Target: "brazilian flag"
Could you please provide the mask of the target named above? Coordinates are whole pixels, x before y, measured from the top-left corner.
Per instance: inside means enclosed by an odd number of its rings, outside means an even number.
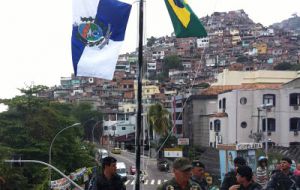
[[[176,37],[178,38],[195,37],[199,37],[199,38],[208,36],[207,35],[207,33],[204,27],[197,16],[192,10],[185,0],[165,0],[165,3],[172,21],[175,32]]]

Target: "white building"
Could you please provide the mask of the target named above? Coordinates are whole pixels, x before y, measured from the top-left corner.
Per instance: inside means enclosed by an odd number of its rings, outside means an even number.
[[[227,144],[254,142],[253,136],[263,134],[263,143],[266,140],[273,142],[277,145],[288,147],[291,142],[300,142],[300,137],[298,133],[300,132],[300,78],[298,78],[282,85],[270,85],[269,87],[265,84],[261,85],[257,84],[247,88],[228,91],[218,95],[218,113],[211,116],[210,120],[210,133],[209,131],[210,146],[214,146],[218,143]],[[273,104],[272,108],[268,110],[260,108],[262,104]],[[267,131],[266,128],[266,117],[267,119]]]
[[[103,136],[109,136],[116,137],[128,134],[135,132],[136,120],[136,116],[131,113],[109,113],[111,114],[107,115],[109,117],[104,117],[103,124]]]
[[[207,37],[203,38],[201,38],[197,39],[197,48],[205,48],[209,46],[209,38]]]

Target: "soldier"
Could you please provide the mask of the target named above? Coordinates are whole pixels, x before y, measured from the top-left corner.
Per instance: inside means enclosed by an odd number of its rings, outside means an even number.
[[[191,172],[192,166],[190,162],[187,158],[178,158],[174,161],[173,166],[173,170],[174,176],[175,177],[170,180],[169,180],[158,187],[157,190],[200,190],[200,186],[196,183],[191,180],[190,181],[191,176]]]
[[[205,168],[204,164],[197,160],[194,160],[192,163],[193,168],[192,169],[192,175],[191,180],[198,184],[200,185],[198,186],[200,186],[202,190],[208,190],[208,184],[205,178]]]

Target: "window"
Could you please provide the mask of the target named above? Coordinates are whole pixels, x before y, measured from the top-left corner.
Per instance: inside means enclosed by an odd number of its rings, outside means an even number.
[[[223,108],[222,107],[222,100],[219,100],[219,109]]]
[[[174,119],[178,120],[182,120],[182,113],[180,112],[176,112],[176,118]]]
[[[210,124],[210,130],[213,130],[213,126],[211,125],[213,125],[211,121]]]
[[[176,108],[181,108],[182,107],[182,103],[181,102],[177,102],[179,103],[176,103]]]
[[[246,128],[247,126],[247,124],[244,120],[241,124],[241,125],[242,128]]]
[[[104,126],[104,130],[108,130],[108,126]]]
[[[224,111],[226,108],[226,99],[224,97],[222,100],[222,104]]]
[[[276,125],[275,125],[276,123],[274,118],[268,118],[267,121],[268,129],[267,127],[268,132],[275,132],[276,130]],[[264,119],[266,118],[262,119],[262,129],[264,133],[266,130],[266,119]]]
[[[122,127],[122,130],[126,130],[126,127]]]
[[[263,97],[263,104],[273,104],[271,105],[275,106],[275,102],[276,98],[275,100],[275,94],[264,94]]]
[[[300,131],[300,118],[295,118],[297,117],[293,118],[290,118],[290,131]]]
[[[247,98],[243,97],[240,99],[240,103],[243,105],[245,105],[247,102]]]
[[[214,120],[214,131],[216,132],[220,132],[221,121],[218,119],[216,120]]]
[[[182,132],[182,125],[176,125],[176,133],[178,134],[182,134],[183,130]]]
[[[300,104],[300,93],[294,93],[290,94],[290,106],[299,106]]]

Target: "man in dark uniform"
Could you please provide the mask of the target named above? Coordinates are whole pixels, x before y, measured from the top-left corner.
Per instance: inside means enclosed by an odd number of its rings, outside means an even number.
[[[225,176],[221,185],[220,190],[227,190],[232,186],[238,184],[237,182],[236,175],[236,171],[239,166],[243,166],[246,165],[246,162],[244,158],[242,157],[236,157],[234,160],[234,166],[236,168],[232,171],[228,172]]]
[[[173,170],[174,176],[175,177],[170,180],[169,180],[158,187],[157,190],[200,190],[200,186],[196,183],[191,180],[190,181],[191,176],[191,172],[192,166],[190,162],[187,158],[178,158],[174,161],[173,166]]]
[[[248,166],[239,166],[237,169],[236,174],[237,184],[230,187],[229,190],[261,190],[262,188],[262,186],[257,183],[253,181],[253,174],[252,169]]]
[[[101,175],[97,178],[97,190],[126,190],[126,187],[121,179],[121,176],[116,173],[117,167],[116,169],[116,164],[117,160],[114,158],[109,156],[102,159],[102,166],[103,170]]]
[[[194,160],[192,163],[193,168],[192,169],[192,175],[191,180],[195,182],[200,186],[202,190],[208,190],[208,184],[205,178],[205,168],[204,164],[199,161],[200,160]]]

